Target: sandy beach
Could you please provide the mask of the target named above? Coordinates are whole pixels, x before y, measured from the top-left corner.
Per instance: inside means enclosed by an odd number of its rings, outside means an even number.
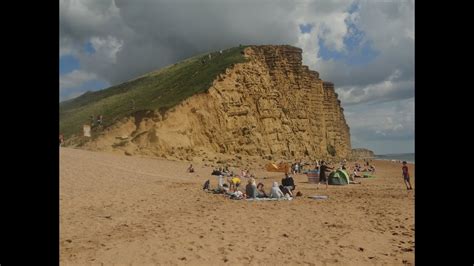
[[[374,161],[377,170],[375,179],[357,179],[363,183],[317,189],[315,184],[309,184],[305,174],[295,175],[296,191],[301,191],[304,195],[291,201],[250,202],[243,200],[231,200],[222,196],[203,192],[202,185],[209,178],[212,186],[216,186],[218,178],[210,175],[213,167],[194,163],[195,173],[187,173],[188,162],[112,154],[65,148],[60,149],[60,265],[93,264],[178,265],[280,265],[284,264],[331,265],[401,265],[414,263],[414,190],[407,191],[401,176],[401,164],[388,161]],[[266,172],[261,168],[252,170],[268,192],[273,181],[280,181],[284,174]],[[314,200],[307,197],[313,195],[327,195],[327,200]],[[414,164],[409,164],[410,173],[414,184]]]

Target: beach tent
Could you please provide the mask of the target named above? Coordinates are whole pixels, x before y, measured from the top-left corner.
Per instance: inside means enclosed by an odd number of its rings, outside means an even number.
[[[335,185],[348,185],[349,183],[349,177],[347,173],[343,170],[338,170],[331,172],[328,178],[328,184]]]
[[[265,164],[265,169],[270,172],[285,172],[283,173],[289,172],[289,165],[285,163],[281,163],[277,165],[277,164],[270,163],[266,165]]]

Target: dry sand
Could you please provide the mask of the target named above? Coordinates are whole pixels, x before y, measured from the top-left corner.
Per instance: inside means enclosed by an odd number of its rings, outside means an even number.
[[[204,181],[211,178],[211,185],[216,185],[217,178],[210,175],[212,168],[194,164],[196,172],[191,174],[186,172],[189,163],[61,148],[60,165],[60,265],[88,264],[180,265],[184,264],[197,265],[267,265],[298,264],[321,265],[400,265],[414,263],[414,191],[407,191],[403,183],[400,164],[386,161],[376,161],[377,179],[358,179],[362,184],[315,189],[316,185],[307,183],[306,175],[295,175],[297,190],[305,196],[296,198],[292,201],[268,202],[253,202],[230,200],[222,196],[203,192],[201,188]],[[280,182],[283,174],[255,171],[258,177],[270,177],[265,179],[257,178],[257,182],[264,182],[267,192],[274,180]],[[314,200],[306,197],[312,195],[328,195],[328,200]],[[414,172],[414,165],[409,165],[412,177]]]

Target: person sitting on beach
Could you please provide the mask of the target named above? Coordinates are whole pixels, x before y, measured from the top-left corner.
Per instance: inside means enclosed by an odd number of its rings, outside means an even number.
[[[238,200],[243,199],[245,195],[244,194],[244,193],[238,190],[236,191],[235,191],[231,193],[229,193],[230,199],[234,199]]]
[[[222,190],[221,188],[220,192],[225,194],[229,193],[229,188],[228,184],[224,183],[222,186]]]
[[[283,195],[291,197],[293,197],[293,195],[291,191],[291,190],[286,187],[285,187],[282,185],[279,186],[279,187],[281,191],[283,194]]]
[[[279,187],[278,182],[274,182],[270,193],[270,198],[279,198],[284,197],[284,195],[282,191],[281,191]]]
[[[404,179],[404,182],[407,188],[407,190],[412,190],[412,187],[410,181],[410,177],[408,168],[407,163],[406,161],[403,161],[402,171],[402,175]]]
[[[356,181],[355,178],[354,174],[350,174],[352,175],[349,175],[349,183],[352,184],[361,184],[361,183],[360,181]],[[354,172],[355,173],[356,173],[355,169]]]
[[[256,198],[257,196],[257,188],[255,183],[255,179],[251,178],[248,180],[248,184],[246,186],[246,198]]]
[[[194,167],[193,169],[192,163],[187,169],[187,170],[189,173],[193,173],[194,171]]]
[[[263,183],[259,183],[257,186],[257,197],[260,198],[264,198],[268,197],[264,190],[264,185]]]
[[[374,165],[370,165],[369,171],[373,173],[371,174],[375,174],[375,169]]]
[[[218,175],[218,183],[217,188],[220,190],[224,189],[223,188],[224,182],[224,178],[222,174]]]
[[[203,190],[207,190],[206,191],[210,189],[210,180],[209,180],[205,181],[205,182],[203,186]]]
[[[356,162],[354,168],[356,169],[354,170],[360,171],[360,164]]]
[[[287,173],[285,173],[285,177],[281,180],[281,182],[283,186],[291,191],[293,191],[295,188],[294,180],[292,176],[291,176]]]
[[[357,177],[358,178],[363,177],[358,173],[356,168],[355,167],[352,175],[352,177]]]

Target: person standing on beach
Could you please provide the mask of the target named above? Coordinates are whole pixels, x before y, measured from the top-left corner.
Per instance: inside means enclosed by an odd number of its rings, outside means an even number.
[[[319,181],[317,187],[318,188],[319,188],[319,184],[322,183],[322,182],[326,184],[326,190],[328,187],[328,181],[326,175],[326,171],[327,171],[334,168],[332,168],[327,166],[326,162],[324,161],[321,162],[319,177]]]
[[[412,186],[410,182],[410,178],[408,166],[406,161],[403,161],[402,171],[403,179],[404,177],[404,182],[407,187],[407,190],[412,190]]]

